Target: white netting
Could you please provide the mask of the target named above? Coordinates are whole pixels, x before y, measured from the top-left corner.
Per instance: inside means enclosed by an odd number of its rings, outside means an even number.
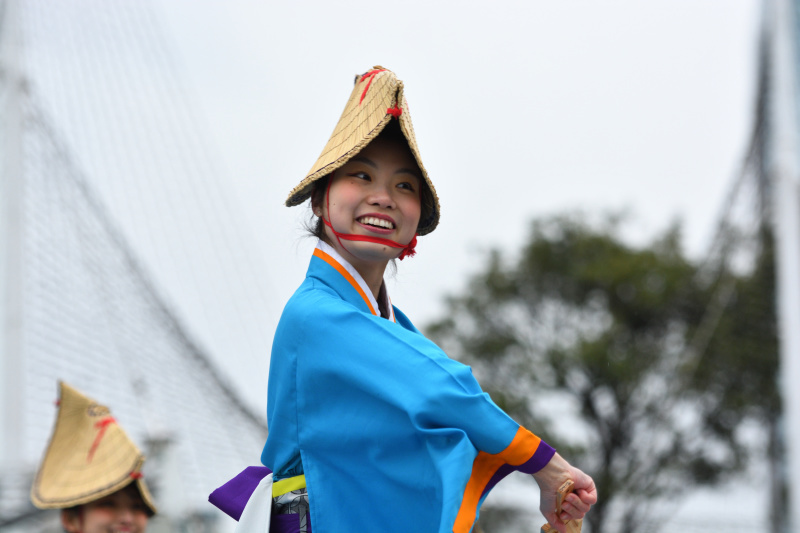
[[[20,197],[22,317],[21,346],[20,465],[15,475],[0,475],[0,524],[27,510],[31,470],[41,457],[54,421],[57,380],[64,380],[109,407],[122,426],[151,457],[145,470],[157,494],[170,499],[169,509],[191,514],[211,512],[208,493],[247,465],[256,464],[267,432],[263,404],[229,385],[235,380],[261,384],[265,398],[269,346],[275,311],[269,302],[266,268],[252,245],[203,137],[203,131],[173,65],[151,8],[147,2],[70,1],[66,2],[18,2],[17,28],[21,30],[22,46],[15,55],[27,87],[18,97],[22,113],[22,168],[15,182]],[[7,102],[9,76],[1,78],[0,99]],[[171,442],[167,453],[159,449],[165,438]],[[171,467],[166,457],[178,458]]]

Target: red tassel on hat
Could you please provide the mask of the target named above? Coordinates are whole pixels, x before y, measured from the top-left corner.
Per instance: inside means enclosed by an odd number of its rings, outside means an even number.
[[[398,258],[402,260],[406,257],[412,257],[416,255],[416,251],[415,248],[417,244],[417,235],[415,235],[411,241],[406,246],[402,251]]]
[[[392,115],[395,118],[399,118],[402,113],[403,109],[398,106],[400,105],[397,105],[393,108],[391,108],[387,109],[387,113]]]

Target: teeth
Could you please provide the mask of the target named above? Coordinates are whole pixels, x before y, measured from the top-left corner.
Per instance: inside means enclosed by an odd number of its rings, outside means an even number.
[[[389,221],[381,219],[374,217],[364,217],[360,219],[361,223],[380,227],[389,229],[393,229],[393,224]]]

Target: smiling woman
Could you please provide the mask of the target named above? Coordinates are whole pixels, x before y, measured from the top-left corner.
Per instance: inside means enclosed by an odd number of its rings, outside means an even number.
[[[485,395],[467,367],[452,360],[419,332],[404,314],[391,304],[383,278],[388,261],[413,255],[417,237],[433,232],[439,221],[439,202],[433,185],[422,163],[403,92],[403,85],[390,70],[376,67],[359,77],[330,140],[307,177],[291,192],[286,205],[298,205],[310,197],[317,224],[318,245],[312,256],[305,281],[287,303],[274,338],[268,388],[268,422],[270,432],[261,457],[264,468],[247,470],[212,494],[211,501],[240,521],[239,531],[265,530],[264,520],[271,520],[271,532],[327,532],[358,531],[467,533],[473,529],[481,504],[492,487],[514,470],[533,475],[541,489],[540,508],[555,529],[564,533],[566,520],[581,519],[597,498],[592,478],[572,466],[541,439],[512,420]],[[556,512],[558,487],[570,479],[576,489]]]
[[[312,196],[312,206],[315,214],[320,220],[320,238],[333,247],[362,275],[373,293],[378,294],[388,261],[397,257],[413,256],[421,210],[421,192],[424,185],[420,170],[396,122],[392,122],[356,156],[332,173],[332,177],[316,183]]]

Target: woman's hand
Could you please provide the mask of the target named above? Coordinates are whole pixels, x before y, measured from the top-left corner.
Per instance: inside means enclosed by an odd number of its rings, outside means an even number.
[[[580,470],[572,466],[562,457],[557,452],[548,464],[533,476],[540,488],[540,510],[552,527],[561,533],[566,533],[566,522],[583,518],[590,508],[597,500],[597,492],[593,479]],[[556,506],[558,490],[566,480],[572,480],[574,484],[574,491],[566,496],[562,504],[561,513],[557,516]]]

